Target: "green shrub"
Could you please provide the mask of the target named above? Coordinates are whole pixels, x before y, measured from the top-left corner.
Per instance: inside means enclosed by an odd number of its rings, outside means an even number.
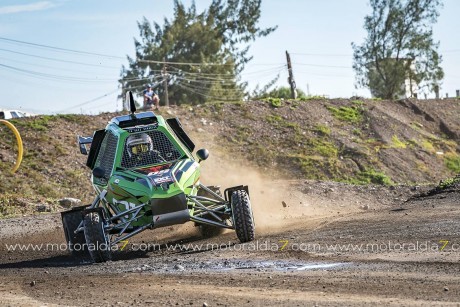
[[[422,139],[421,146],[422,148],[430,153],[435,153],[436,150],[435,149],[432,143],[429,141],[425,139],[423,141]]]
[[[277,124],[281,122],[282,121],[282,117],[278,115],[267,115],[266,118],[267,122],[269,122],[271,124]]]
[[[446,180],[441,180],[438,186],[437,185],[437,189],[443,190],[452,186],[456,184],[460,184],[460,175],[457,176],[452,178],[444,179]]]
[[[331,129],[327,126],[319,124],[315,126],[314,131],[318,132],[320,134],[325,136],[329,136],[331,133]]]
[[[364,104],[364,101],[360,100],[353,100],[352,103],[353,104],[357,106],[362,106],[360,107],[364,106],[365,102]]]
[[[319,139],[313,138],[308,140],[307,149],[313,154],[317,154],[323,157],[328,157],[333,158],[337,157],[338,153],[338,150],[333,143],[323,139]]]
[[[356,178],[352,180],[352,183],[365,184],[367,184],[374,183],[372,184],[390,185],[394,184],[390,177],[389,177],[382,172],[374,170],[375,169],[367,169],[364,171],[362,171],[357,174]]]
[[[277,108],[282,107],[283,105],[282,100],[281,98],[277,98],[270,97],[262,99],[262,101],[268,102],[272,107]]]
[[[460,157],[458,154],[452,153],[447,153],[445,156],[444,161],[447,168],[452,171],[458,173],[460,173]]]
[[[397,136],[398,135],[393,135],[392,138],[392,148],[401,148],[405,149],[407,146],[406,147],[406,143],[402,142]]]
[[[354,123],[358,123],[362,121],[362,110],[359,108],[354,106],[350,107],[347,107],[343,106],[338,108],[331,106],[327,106],[327,109],[331,112],[334,117],[340,120],[349,122]]]

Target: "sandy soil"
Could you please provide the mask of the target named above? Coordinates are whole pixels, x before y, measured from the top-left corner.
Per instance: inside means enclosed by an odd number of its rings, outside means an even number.
[[[215,238],[203,240],[192,224],[147,231],[132,239],[123,251],[115,252],[113,261],[101,264],[82,262],[54,246],[65,243],[59,216],[54,214],[0,220],[0,289],[1,305],[14,306],[93,305],[98,306],[153,305],[236,306],[297,306],[389,305],[460,305],[460,192],[454,191],[405,200],[424,191],[428,187],[357,187],[334,183],[293,181],[289,182],[274,182],[261,188],[256,183],[250,192],[256,215],[257,239],[252,243],[240,244],[232,231]],[[31,244],[28,251],[11,250],[11,244]],[[31,250],[32,245],[41,247],[40,251]]]

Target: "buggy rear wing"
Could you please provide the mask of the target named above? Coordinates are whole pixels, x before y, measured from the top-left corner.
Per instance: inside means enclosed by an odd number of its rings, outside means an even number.
[[[93,140],[93,137],[89,137],[77,136],[77,140],[79,145],[80,151],[80,153],[84,155],[88,155],[88,149],[86,146],[87,144],[91,144]]]

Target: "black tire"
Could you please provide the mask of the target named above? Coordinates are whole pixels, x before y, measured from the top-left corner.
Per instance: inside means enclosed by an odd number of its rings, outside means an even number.
[[[80,224],[83,220],[82,213],[83,208],[78,209],[61,213],[62,220],[65,237],[67,244],[69,250],[73,256],[79,259],[89,259],[90,255],[86,247],[86,240],[83,232],[75,234],[74,231],[78,228]]]
[[[233,217],[233,222],[238,239],[242,243],[253,241],[255,237],[255,227],[252,210],[250,202],[249,197],[245,190],[237,190],[232,193],[231,198],[232,213]]]
[[[88,250],[92,260],[97,263],[111,260],[111,256],[112,258],[110,243],[104,231],[104,225],[102,216],[97,212],[91,212],[84,216],[84,235],[88,246]]]

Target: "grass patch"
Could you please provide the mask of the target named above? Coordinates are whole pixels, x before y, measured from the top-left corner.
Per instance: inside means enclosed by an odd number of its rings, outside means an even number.
[[[336,158],[338,154],[338,150],[333,143],[323,139],[319,139],[313,138],[307,141],[307,147],[309,150],[313,155],[317,154],[322,156],[323,157]]]
[[[329,136],[331,134],[331,130],[328,126],[319,124],[315,126],[314,131],[324,136]]]
[[[407,147],[406,143],[402,142],[397,136],[398,135],[393,135],[392,138],[392,148],[401,148],[405,149]]]
[[[459,184],[460,184],[460,175],[457,176],[452,178],[444,179],[446,180],[441,180],[439,184],[436,189],[443,190],[448,188],[454,185]]]
[[[353,105],[361,107],[365,105],[365,102],[361,100],[353,100],[352,103]]]
[[[360,130],[362,129],[356,128],[355,127],[352,131],[352,134],[358,136],[358,137],[362,137],[363,135],[362,131]]]
[[[418,145],[418,141],[415,139],[409,139],[411,140],[407,140],[406,144],[412,149],[417,147]]]
[[[290,122],[278,115],[271,114],[266,116],[266,121],[272,125],[279,128],[288,128],[294,130],[294,138],[293,138],[295,142],[300,142],[303,137],[302,132],[302,130],[299,124],[294,122]]]
[[[265,98],[261,100],[267,102],[274,108],[278,108],[283,106],[283,102],[281,98],[277,98],[269,97],[270,98]]]
[[[394,184],[390,177],[389,177],[385,174],[383,172],[377,171],[373,169],[367,169],[367,170],[359,172],[356,176],[356,178],[352,179],[351,182],[355,184],[371,184],[390,185]]]
[[[306,179],[326,180],[330,179],[335,180],[339,176],[339,172],[337,160],[335,159],[326,158],[315,155],[310,156],[299,154],[288,155],[289,158],[294,159],[294,163],[298,165],[304,175]]]
[[[75,122],[77,123],[82,121],[83,120],[87,121],[87,118],[88,117],[75,114],[57,114],[56,117],[64,120],[70,122]]]
[[[302,97],[304,98],[300,100],[306,101],[313,100],[321,100],[328,99],[324,96],[318,95],[314,95],[312,96]]]
[[[444,159],[445,166],[450,170],[457,173],[460,173],[460,157],[458,154],[454,153],[446,153]]]
[[[267,122],[274,125],[281,123],[283,120],[281,116],[277,115],[267,115],[266,118]]]
[[[358,123],[362,121],[362,109],[354,106],[350,107],[347,107],[343,106],[338,108],[331,106],[327,106],[327,108],[335,118],[339,119],[339,120],[348,122],[353,123]]]
[[[15,126],[20,127],[30,128],[37,131],[47,131],[49,127],[49,123],[56,120],[57,118],[56,116],[44,115],[42,116],[37,116],[29,118],[24,118],[12,120],[11,121]]]
[[[419,131],[424,127],[423,125],[417,122],[414,122],[410,123],[410,125],[414,130]]]
[[[429,140],[423,139],[420,145],[421,145],[422,148],[427,151],[431,153],[435,153],[436,151],[433,145]]]

